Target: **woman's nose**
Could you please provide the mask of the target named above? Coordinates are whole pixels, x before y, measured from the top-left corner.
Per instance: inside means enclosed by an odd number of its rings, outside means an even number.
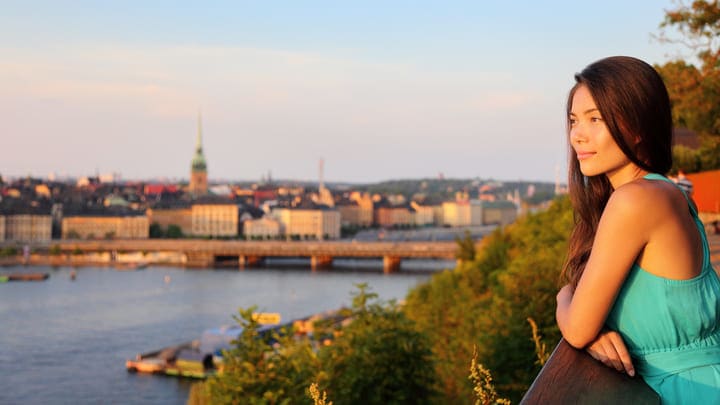
[[[587,139],[584,132],[580,127],[580,124],[575,124],[575,125],[570,131],[570,140],[572,144],[576,144],[585,142]]]

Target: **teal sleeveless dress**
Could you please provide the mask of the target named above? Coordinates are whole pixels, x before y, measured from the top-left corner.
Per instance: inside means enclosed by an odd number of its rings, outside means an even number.
[[[652,275],[634,263],[606,320],[606,326],[620,333],[632,357],[636,371],[660,396],[663,404],[720,404],[720,282],[711,264],[708,244],[704,229],[692,204],[687,201],[700,233],[703,246],[703,264],[701,273],[692,279],[674,280]],[[672,182],[658,174],[647,174],[644,179]]]

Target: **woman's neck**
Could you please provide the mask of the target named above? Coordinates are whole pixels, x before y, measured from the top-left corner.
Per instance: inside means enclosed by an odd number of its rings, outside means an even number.
[[[638,179],[644,176],[650,172],[641,168],[631,162],[628,164],[611,172],[605,173],[612,186],[614,190],[618,188],[623,185]]]

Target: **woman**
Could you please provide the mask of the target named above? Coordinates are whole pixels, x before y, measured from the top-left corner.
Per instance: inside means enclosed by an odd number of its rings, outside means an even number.
[[[662,174],[671,168],[672,117],[667,91],[658,73],[648,64],[631,57],[610,57],[594,63],[575,76],[576,82],[570,93],[567,108],[569,141],[571,146],[569,185],[576,221],[570,240],[568,257],[563,270],[564,285],[557,295],[557,322],[566,341],[576,348],[584,348],[595,358],[610,366],[634,376],[636,370],[666,403],[720,403],[720,281],[711,266],[704,228],[690,199]]]

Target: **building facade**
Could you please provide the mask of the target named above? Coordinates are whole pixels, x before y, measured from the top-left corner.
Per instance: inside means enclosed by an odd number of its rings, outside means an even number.
[[[277,219],[280,224],[282,234],[289,238],[297,237],[302,238],[312,238],[320,240],[329,239],[336,239],[340,237],[341,218],[339,212],[335,210],[321,209],[301,209],[277,208],[272,210],[272,216]]]
[[[191,211],[192,229],[191,234],[195,236],[224,237],[234,237],[238,235],[239,215],[239,208],[233,203],[197,203],[192,205]]]
[[[443,225],[452,227],[473,226],[483,225],[482,209],[483,211],[482,201],[478,200],[463,201],[443,202],[442,206],[443,210]]]
[[[384,228],[405,227],[413,225],[414,221],[413,214],[407,207],[403,206],[398,207],[388,206],[380,206],[375,209],[375,223],[379,226]]]
[[[140,215],[127,214],[129,215],[87,215],[67,216],[62,219],[62,239],[147,239],[149,236],[149,223],[148,218],[144,213]]]
[[[38,214],[14,214],[5,216],[1,227],[5,229],[2,233],[4,240],[11,241],[36,242],[46,242],[51,240],[52,232],[52,218],[50,215]]]
[[[434,223],[434,207],[429,205],[422,205],[414,201],[410,203],[411,207],[414,211],[414,224],[417,226],[432,226]]]
[[[483,209],[482,213],[483,217],[482,224],[487,225],[495,224],[503,226],[513,223],[517,219],[518,211],[518,207],[511,201],[483,201]]]
[[[188,207],[186,208],[148,208],[147,213],[148,219],[150,224],[156,223],[165,230],[171,225],[175,225],[179,227],[183,235],[193,235],[192,220],[192,209]]]
[[[281,226],[278,220],[266,217],[263,217],[258,219],[250,219],[243,221],[243,235],[248,239],[273,239],[279,237],[281,234]]]

